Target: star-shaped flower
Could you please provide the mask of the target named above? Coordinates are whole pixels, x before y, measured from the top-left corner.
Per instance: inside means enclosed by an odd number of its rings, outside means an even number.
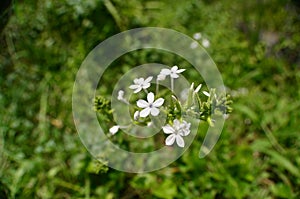
[[[162,98],[160,98],[154,101],[154,94],[151,92],[147,94],[147,101],[141,99],[137,101],[137,105],[139,108],[143,108],[143,110],[139,112],[140,117],[146,117],[151,113],[152,116],[157,116],[159,113],[160,112],[158,108],[164,103],[164,99]]]
[[[149,76],[149,77],[145,79],[143,78],[138,78],[134,79],[134,84],[129,86],[129,88],[134,90],[134,93],[138,93],[139,92],[143,89],[145,89],[149,88],[151,84],[150,85],[150,81],[151,81],[153,77],[151,76]]]
[[[184,71],[186,70],[184,69],[178,69],[178,66],[174,65],[176,66],[174,66],[170,69],[162,69],[160,73],[162,75],[166,75],[164,76],[170,75],[170,77],[174,79],[179,77],[179,76],[178,74],[183,72]]]
[[[190,128],[191,124],[184,121],[182,123],[178,120],[176,118],[173,122],[173,126],[169,125],[169,124],[165,126],[162,127],[165,134],[171,134],[166,138],[165,143],[165,144],[169,146],[173,144],[175,141],[176,140],[177,145],[180,147],[184,147],[185,143],[184,144],[184,139],[181,137],[189,135],[190,131]]]

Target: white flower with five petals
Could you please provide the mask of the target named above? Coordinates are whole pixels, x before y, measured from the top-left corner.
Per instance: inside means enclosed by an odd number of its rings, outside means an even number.
[[[189,135],[190,131],[190,128],[191,124],[184,121],[182,123],[178,120],[176,118],[173,122],[173,126],[169,125],[169,124],[165,126],[162,127],[165,134],[171,134],[166,138],[165,143],[165,144],[169,146],[174,144],[175,140],[176,140],[177,145],[180,147],[184,147],[185,143],[184,144],[184,139],[181,137]]]
[[[157,116],[159,113],[160,112],[158,108],[164,103],[164,99],[162,98],[160,98],[154,101],[154,94],[151,92],[147,94],[147,101],[141,99],[137,101],[137,105],[139,108],[143,108],[143,110],[139,112],[140,117],[147,117],[150,113],[153,116]]]
[[[129,88],[134,90],[134,93],[138,93],[139,92],[143,89],[145,89],[149,88],[151,84],[150,85],[150,81],[151,81],[153,77],[151,76],[149,76],[149,77],[145,79],[143,78],[138,78],[134,79],[134,84],[129,86]]]
[[[183,72],[184,71],[186,70],[184,69],[178,69],[178,66],[174,65],[176,66],[174,66],[170,69],[162,69],[160,73],[162,75],[166,75],[164,76],[171,75],[169,76],[173,79],[180,77],[179,76],[178,74]]]

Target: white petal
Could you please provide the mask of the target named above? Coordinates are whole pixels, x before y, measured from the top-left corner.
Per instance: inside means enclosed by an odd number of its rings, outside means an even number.
[[[118,92],[118,96],[119,95],[123,97],[124,95],[124,91],[123,90],[119,90]]]
[[[134,120],[138,120],[139,115],[139,111],[136,111],[134,114]]]
[[[135,93],[137,93],[141,91],[143,89],[141,87],[137,88],[134,92]]]
[[[153,76],[148,76],[150,77],[146,78],[145,82],[147,82],[147,83],[151,81],[153,78]]]
[[[113,135],[118,132],[119,128],[119,126],[117,125],[112,127],[109,129],[109,130],[112,135]]]
[[[193,81],[190,87],[190,89],[194,89],[194,83]]]
[[[148,92],[147,99],[148,103],[153,103],[154,101],[154,95],[151,91],[149,94]]]
[[[184,142],[183,138],[179,135],[176,135],[176,142],[179,147],[184,147]]]
[[[170,75],[171,72],[170,69],[162,69],[160,73],[160,74],[165,75]]]
[[[172,72],[176,72],[178,70],[178,66],[176,65],[172,67],[171,70]]]
[[[140,87],[140,85],[139,85],[133,84],[135,85],[130,85],[129,88],[132,89],[136,89]]]
[[[186,129],[183,129],[180,133],[181,136],[186,136],[190,134],[190,130]]]
[[[158,108],[153,107],[152,109],[151,107],[151,115],[153,116],[157,116],[159,113],[160,112]]]
[[[140,78],[137,80],[138,84],[142,84],[144,82],[144,78]]]
[[[168,136],[165,141],[165,144],[169,146],[173,144],[175,140],[175,134],[172,134]]]
[[[180,69],[175,72],[177,73],[181,73],[185,71],[187,69]]]
[[[141,108],[145,108],[149,106],[148,102],[144,101],[146,100],[141,100],[141,99],[137,101],[137,106]]]
[[[160,98],[156,100],[153,104],[154,107],[159,107],[164,103],[164,99],[162,98]]]
[[[206,92],[208,91],[203,91],[203,94],[207,96],[208,97],[210,97],[210,93]]]
[[[165,134],[171,134],[175,132],[173,128],[169,125],[165,125],[167,126],[163,126],[162,128]]]
[[[178,78],[180,76],[175,73],[173,73],[169,76],[171,76],[171,78]]]
[[[151,108],[148,107],[144,109],[140,112],[140,117],[146,117],[150,114]]]
[[[135,84],[139,84],[140,78],[137,78],[133,80]]]
[[[199,86],[193,91],[196,93],[198,93],[200,90],[202,86],[202,84],[197,85]]]

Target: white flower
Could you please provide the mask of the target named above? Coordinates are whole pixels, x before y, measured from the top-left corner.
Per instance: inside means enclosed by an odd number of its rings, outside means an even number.
[[[197,41],[193,41],[190,45],[190,48],[193,49],[197,48],[199,44],[198,43]]]
[[[138,120],[140,112],[139,111],[135,111],[134,116],[134,120]]]
[[[210,43],[208,39],[203,39],[202,41],[202,45],[206,48],[208,48],[210,45]]]
[[[190,132],[190,128],[191,124],[184,121],[181,124],[179,120],[175,119],[173,122],[173,126],[167,125],[162,127],[165,134],[171,134],[166,138],[165,143],[165,144],[169,146],[173,144],[175,141],[176,140],[177,145],[180,147],[184,147],[185,143],[184,142],[183,136],[187,136]]]
[[[154,101],[154,95],[151,91],[147,96],[147,101],[141,99],[137,101],[137,106],[141,108],[143,108],[143,110],[139,112],[140,117],[146,117],[151,113],[152,116],[156,116],[160,113],[159,112],[158,106],[159,107],[164,103],[164,99],[162,98],[160,98]]]
[[[119,90],[118,92],[118,96],[117,99],[119,100],[123,100],[124,98],[124,91],[123,90]]]
[[[138,93],[139,92],[143,89],[146,89],[150,87],[150,81],[151,81],[153,77],[151,76],[149,76],[149,77],[145,79],[143,78],[138,78],[134,79],[134,84],[128,87],[131,89],[134,89],[134,93]]]
[[[160,73],[160,74],[165,75],[165,76],[170,75],[170,77],[174,79],[179,77],[179,76],[178,74],[183,72],[184,71],[186,70],[184,69],[178,69],[178,66],[174,65],[176,66],[174,66],[170,69],[162,69]]]
[[[195,33],[193,36],[193,38],[197,40],[201,39],[202,35],[202,34],[198,32],[199,33]]]
[[[210,93],[206,92],[208,91],[203,91],[203,94],[207,96],[208,97],[210,97]]]
[[[117,133],[120,127],[121,126],[116,125],[112,127],[109,129],[109,132],[113,135]]]

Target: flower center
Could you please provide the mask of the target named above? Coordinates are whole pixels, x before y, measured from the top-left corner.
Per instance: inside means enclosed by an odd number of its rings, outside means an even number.
[[[149,108],[152,108],[153,106],[153,104],[151,102],[149,105]]]

